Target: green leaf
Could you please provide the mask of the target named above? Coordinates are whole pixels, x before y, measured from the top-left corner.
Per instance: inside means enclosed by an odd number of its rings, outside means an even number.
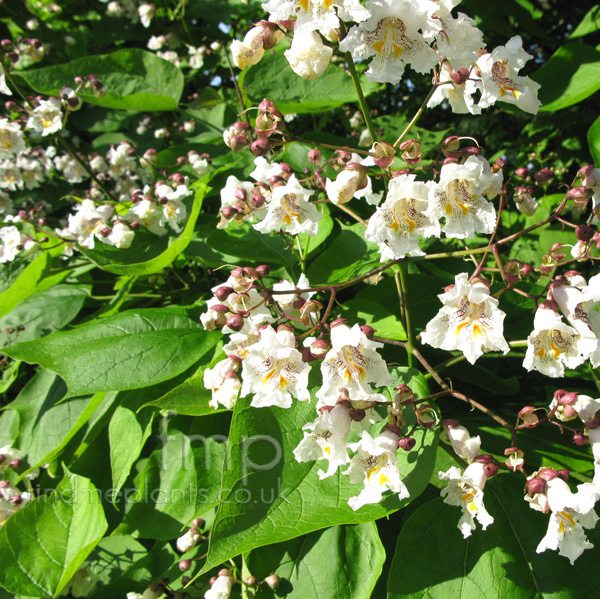
[[[105,533],[107,525],[97,491],[88,479],[68,472],[52,494],[39,497],[9,518],[0,531],[0,559],[2,566],[0,573],[0,584],[9,591],[39,597],[56,596],[66,585]]]
[[[0,317],[4,316],[10,312],[22,301],[32,294],[48,268],[49,258],[47,252],[43,252],[38,256],[23,270],[12,284],[4,291],[0,295]]]
[[[600,164],[600,116],[594,122],[588,131],[587,137],[590,150],[593,160],[596,165]]]
[[[264,547],[250,553],[247,559],[248,570],[260,580],[275,572],[282,580],[275,594],[267,585],[262,585],[256,594],[256,598],[286,597],[286,599],[304,599],[311,597],[322,599],[338,599],[342,597],[350,597],[354,599],[369,599],[382,570],[386,555],[374,522],[333,527],[281,543]]]
[[[306,257],[313,255],[318,247],[322,245],[329,237],[334,227],[334,222],[330,215],[329,207],[325,204],[320,206],[320,211],[323,216],[319,221],[317,235],[313,236],[305,234],[299,234],[298,237],[300,247],[302,247],[303,254]]]
[[[308,277],[312,285],[323,284],[335,284],[349,280],[364,274],[380,265],[380,253],[377,244],[364,240],[364,226],[358,223],[348,227],[343,227],[342,231],[335,239],[329,248],[322,252],[309,267]]]
[[[160,437],[161,444],[152,454],[148,460],[139,482],[138,493],[118,532],[134,533],[145,538],[171,540],[178,537],[183,526],[217,505],[220,486],[221,472],[225,455],[224,437],[220,435],[214,438],[196,432],[187,422],[187,428],[181,424],[169,424],[161,430]]]
[[[579,599],[600,597],[600,592],[596,580],[597,556],[595,551],[585,551],[572,567],[567,559],[550,550],[538,555],[535,548],[546,533],[549,515],[531,510],[523,499],[523,482],[513,475],[502,475],[489,481],[485,489],[485,506],[495,521],[484,531],[479,528],[465,540],[457,527],[461,509],[436,499],[419,508],[408,520],[400,532],[388,582],[388,599],[445,599],[449,597],[467,599],[488,599],[492,597],[510,597],[516,599]],[[591,541],[600,537],[597,531],[585,531]]]
[[[401,503],[395,494],[388,495],[380,504],[365,506],[354,512],[348,505],[348,499],[361,491],[361,485],[350,484],[349,477],[339,474],[320,481],[317,471],[324,465],[320,462],[298,463],[292,453],[304,435],[302,426],[316,417],[314,405],[296,401],[291,409],[250,407],[251,397],[237,399],[229,437],[229,455],[223,475],[220,507],[213,526],[208,558],[202,572],[206,571],[234,556],[261,546],[283,541],[329,526],[364,522],[385,516],[410,502],[424,490],[431,474],[435,460],[437,436],[433,431],[416,433],[416,448],[408,454],[400,452],[397,456],[401,475],[410,492],[410,498]],[[399,368],[398,374],[401,382],[409,384],[418,397],[428,384],[416,370]],[[405,412],[405,418],[410,421],[410,415]]]
[[[569,36],[570,39],[578,38],[596,32],[600,27],[600,5],[593,6],[579,24]]]
[[[138,458],[145,443],[151,433],[154,413],[150,411],[146,411],[138,415],[134,410],[141,402],[123,402],[116,409],[109,424],[108,430],[110,446],[110,455],[113,486],[115,493],[119,491],[125,482],[133,465]]]
[[[376,330],[375,335],[383,338],[403,341],[407,338],[402,324],[399,319],[399,306],[394,314],[390,309],[390,304],[384,304],[367,300],[358,297],[344,303],[342,307],[342,316],[350,321],[371,326]]]
[[[214,229],[205,241],[211,249],[230,255],[241,257],[260,263],[273,263],[285,266],[289,269],[293,269],[297,261],[290,249],[286,245],[281,237],[275,233],[265,234],[255,230],[248,222],[233,222],[225,229]]]
[[[191,240],[196,222],[207,190],[206,185],[201,184],[196,191],[194,200],[185,227],[178,237],[172,238],[167,235],[163,236],[158,236],[146,231],[137,232],[131,247],[127,249],[121,249],[102,243],[96,244],[94,251],[81,246],[80,248],[83,253],[102,269],[120,275],[139,276],[152,274],[161,271],[172,263],[185,249]]]
[[[582,42],[573,42],[559,48],[553,55],[532,77],[536,81],[542,86],[538,95],[543,105],[540,110],[553,112],[581,102],[596,92],[600,87],[600,51]]]
[[[304,113],[326,111],[346,103],[357,101],[356,90],[349,74],[332,63],[319,79],[303,79],[294,73],[283,53],[277,52],[272,54],[266,54],[260,62],[241,73],[239,79],[240,86],[254,104],[265,98],[271,99],[282,113]],[[367,81],[363,76],[360,83],[366,97],[381,88],[379,84]]]
[[[39,340],[17,344],[3,351],[14,357],[32,363],[38,363],[61,376],[67,382],[70,396],[106,391],[115,391],[149,386],[169,379],[184,371],[214,346],[220,338],[221,334],[204,331],[201,325],[180,314],[164,309],[143,309],[128,311],[87,324],[69,332],[58,332]]]
[[[19,332],[18,337],[19,342],[34,340],[49,334],[64,327],[75,318],[81,309],[88,294],[85,288],[65,285],[59,285],[45,291],[29,296],[8,314],[0,319],[0,345],[4,344],[9,338],[5,331],[6,328],[16,328],[24,325],[24,330]]]
[[[74,77],[95,74],[104,85],[107,92],[106,96],[100,97],[88,90],[83,89],[78,93],[84,101],[108,108],[141,111],[156,111],[177,110],[183,90],[184,78],[181,70],[169,62],[148,51],[137,49],[122,49],[110,54],[84,57],[64,64],[19,72],[15,77],[20,84],[26,84],[40,94],[58,96],[62,86],[73,82]]]

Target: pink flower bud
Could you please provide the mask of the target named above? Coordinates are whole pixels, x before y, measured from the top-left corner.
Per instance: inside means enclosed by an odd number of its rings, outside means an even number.
[[[584,242],[590,241],[595,235],[596,231],[593,227],[586,225],[578,225],[575,230],[577,239]]]
[[[408,451],[412,450],[416,444],[416,440],[414,438],[406,437],[398,440],[398,447],[403,450]]]
[[[573,441],[576,445],[581,446],[585,445],[589,442],[589,438],[579,432],[576,432],[573,437]]]
[[[265,138],[261,138],[256,140],[251,144],[250,148],[254,155],[258,157],[264,156],[269,153],[271,149],[271,145],[269,141]]]
[[[358,409],[354,409],[349,412],[349,415],[352,420],[358,422],[362,421],[365,418],[366,414],[365,410],[360,408]]]
[[[236,332],[238,332],[243,328],[244,322],[243,317],[239,314],[235,314],[227,319],[226,324],[227,327]]]
[[[517,169],[516,168],[515,173],[516,175],[521,178],[525,178],[528,174],[528,172],[529,172],[527,168],[522,167]]]
[[[534,495],[540,493],[545,493],[547,485],[546,486],[546,481],[541,478],[536,477],[531,479],[526,482],[525,486],[531,495]]]
[[[554,478],[558,475],[558,473],[555,469],[548,467],[544,468],[541,468],[538,472],[538,477],[547,482],[548,482]]]
[[[311,149],[308,153],[308,158],[311,163],[315,165],[317,165],[321,163],[322,159],[322,155],[321,151],[315,148]]]
[[[488,463],[483,466],[483,468],[484,474],[488,477],[494,476],[499,470],[499,466],[496,464],[492,463]]]
[[[534,179],[538,184],[543,185],[550,181],[554,176],[553,172],[548,169],[542,169],[534,174]]]
[[[362,325],[358,328],[364,333],[367,338],[371,340],[376,332],[374,328],[368,325]]]
[[[330,348],[328,343],[323,339],[317,339],[311,344],[310,348],[310,352],[312,356],[316,359],[323,359],[328,352]]]

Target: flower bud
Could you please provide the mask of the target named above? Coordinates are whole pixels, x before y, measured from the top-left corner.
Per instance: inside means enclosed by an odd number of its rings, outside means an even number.
[[[374,155],[374,161],[376,165],[383,169],[390,167],[394,161],[394,158],[396,154],[396,149],[391,145],[386,142],[376,142],[373,147]]]
[[[541,478],[536,477],[528,480],[525,486],[531,495],[534,495],[540,493],[545,493],[547,485],[546,486],[546,481]]]
[[[227,144],[233,152],[238,152],[242,150],[247,146],[249,142],[248,142],[247,138],[239,135],[235,135],[230,138]]]
[[[461,138],[455,135],[445,138],[441,145],[441,149],[446,157],[453,157],[452,155],[460,150],[460,146]]]
[[[228,318],[226,322],[226,326],[233,331],[238,332],[243,328],[244,324],[244,318],[239,314],[235,314]]]
[[[539,417],[535,414],[536,408],[532,406],[527,406],[523,408],[517,413],[519,417],[522,421],[526,428],[535,428],[539,421]]]
[[[323,359],[328,352],[330,348],[328,343],[323,339],[317,339],[311,344],[310,348],[310,352],[312,356],[316,359]]]
[[[185,572],[189,570],[191,568],[192,564],[191,560],[187,559],[179,561],[179,567],[180,571]]]
[[[354,409],[350,410],[349,415],[352,420],[358,422],[362,421],[365,417],[367,412],[363,409],[357,408],[358,409]]]
[[[272,115],[279,119],[279,120],[283,120],[283,116],[281,112],[277,109],[275,103],[270,100],[264,99],[259,103],[258,108],[259,112],[267,113]]]
[[[591,196],[588,190],[583,186],[577,186],[570,189],[566,196],[568,199],[579,200],[584,198],[587,199]]]
[[[201,518],[196,518],[192,520],[192,526],[195,528],[200,529],[204,528],[205,524],[205,521]],[[239,357],[235,356],[227,356],[232,360],[237,361],[241,361]]]
[[[259,265],[256,269],[256,271],[259,275],[261,277],[265,277],[269,275],[271,267],[268,265]]]
[[[400,384],[394,388],[397,392],[395,396],[393,402],[402,405],[407,404],[413,402],[414,395],[411,389],[408,385],[404,384]]]
[[[553,479],[558,475],[558,473],[555,469],[548,467],[544,468],[541,468],[538,472],[538,477],[547,482],[548,482]]]
[[[246,583],[247,586],[252,588],[258,586],[259,582],[257,578],[255,576],[251,576],[247,578]]]
[[[576,445],[581,446],[585,445],[589,442],[589,438],[579,432],[576,432],[573,436],[573,441]]]
[[[323,308],[323,304],[316,300],[309,300],[304,302],[300,309],[300,318],[303,325],[308,326],[315,323],[314,322]]]
[[[565,469],[561,469],[557,471],[557,477],[561,479],[566,482],[568,482],[570,476],[570,472]]]
[[[260,157],[264,156],[270,152],[271,148],[271,144],[267,139],[263,138],[259,138],[253,142],[250,147],[251,151],[253,152],[256,157]]]
[[[271,575],[264,579],[264,583],[266,583],[269,588],[274,589],[278,588],[280,584],[281,580],[279,576],[275,574],[271,574]]]
[[[438,424],[439,420],[437,413],[434,408],[428,405],[423,405],[416,410],[417,423],[422,426],[426,428],[433,428]]]
[[[484,474],[488,477],[494,476],[494,475],[498,473],[499,469],[499,465],[492,463],[486,463],[488,464],[484,464],[483,468]]]
[[[421,160],[423,153],[420,149],[422,145],[419,141],[413,139],[409,139],[400,144],[399,148],[402,152],[401,156],[403,160],[409,164],[417,164]]]
[[[312,148],[308,153],[308,158],[311,163],[315,165],[317,165],[321,163],[322,159],[322,155],[321,151],[315,148]]]
[[[233,292],[234,294],[234,289],[230,287],[225,286],[221,286],[216,289],[214,293],[215,297],[220,301],[225,301]]]
[[[462,85],[466,82],[469,77],[470,73],[467,68],[462,68],[456,71],[453,67],[450,72],[450,76],[453,81],[458,85]]]
[[[398,447],[403,450],[408,452],[409,451],[413,449],[416,444],[416,440],[414,438],[406,437],[404,438],[399,439],[398,443]]]
[[[372,340],[375,333],[376,332],[374,328],[368,325],[361,325],[359,328],[365,335],[368,339]]]
[[[504,454],[508,456],[504,463],[510,470],[514,471],[519,470],[523,467],[524,463],[524,452],[516,447],[512,447],[505,449]]]
[[[553,172],[549,169],[542,169],[534,174],[534,179],[538,184],[543,185],[549,182],[554,176]]]
[[[525,178],[528,174],[528,172],[529,172],[527,168],[522,167],[515,170],[515,175],[516,175],[521,178]]]
[[[590,226],[586,225],[578,225],[575,230],[577,239],[580,241],[586,242],[591,240],[596,232],[594,228]]]
[[[227,569],[226,568],[219,570],[218,575],[219,576],[221,576],[226,577],[224,576],[231,577],[232,575],[232,573],[230,569]]]

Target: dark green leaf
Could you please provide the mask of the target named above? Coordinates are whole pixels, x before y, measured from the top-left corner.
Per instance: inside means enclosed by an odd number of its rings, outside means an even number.
[[[0,317],[4,316],[10,312],[22,301],[32,294],[48,268],[49,258],[47,252],[43,252],[28,265],[19,275],[14,282],[0,294]]]
[[[74,77],[95,74],[105,86],[107,93],[104,97],[97,96],[90,91],[81,90],[80,95],[84,101],[108,108],[141,111],[153,111],[176,110],[183,90],[184,78],[181,70],[169,62],[148,51],[133,48],[118,50],[110,54],[85,57],[60,65],[18,72],[18,80],[39,93],[58,96],[62,85],[72,85]]]
[[[66,585],[106,531],[107,525],[97,491],[88,479],[68,472],[51,496],[41,496],[14,514],[0,530],[0,559],[2,566],[0,573],[0,584],[13,593],[20,593],[38,597],[56,596]]]
[[[379,518],[398,509],[419,495],[427,485],[435,460],[437,437],[431,432],[416,434],[416,448],[408,454],[398,453],[399,472],[412,495],[401,504],[396,494],[388,495],[380,504],[365,506],[354,512],[348,505],[348,499],[360,492],[360,485],[350,484],[349,478],[338,473],[324,480],[319,479],[317,472],[322,466],[320,462],[298,463],[292,452],[303,437],[302,425],[315,419],[315,407],[305,402],[295,402],[291,409],[250,407],[250,397],[239,399],[235,407],[229,438],[229,456],[223,475],[221,503],[212,531],[209,555],[203,572],[234,556],[261,546],[287,540],[328,526],[364,522]],[[398,373],[400,380],[410,385],[418,397],[427,387],[426,381],[415,370],[401,369]]]
[[[322,599],[338,599],[342,597],[356,599],[369,599],[376,582],[380,575],[385,559],[385,551],[381,543],[375,523],[369,522],[365,524],[337,526],[309,534],[286,542],[264,547],[250,553],[247,562],[249,571],[260,580],[275,572],[282,580],[275,594],[267,585],[262,585],[256,595],[257,599],[261,598],[284,597],[288,599],[304,599],[311,597]]]
[[[559,48],[555,53],[532,77],[536,81],[542,85],[539,95],[543,105],[540,110],[553,112],[580,102],[596,92],[600,87],[600,52],[594,48],[581,42],[573,42]]]
[[[4,350],[11,356],[33,363],[37,363],[59,374],[67,383],[71,395],[146,387],[169,379],[184,371],[214,346],[220,338],[220,334],[204,331],[201,325],[180,314],[164,309],[147,309],[126,312],[84,325],[72,331],[55,333],[40,340],[18,344]]]
[[[283,53],[278,52],[265,55],[258,64],[243,71],[239,78],[240,85],[252,102],[257,103],[266,98],[272,100],[283,113],[303,113],[329,110],[346,103],[357,101],[356,90],[350,76],[332,63],[319,79],[302,79],[292,71]],[[380,85],[361,78],[361,86],[366,96],[380,89]]]

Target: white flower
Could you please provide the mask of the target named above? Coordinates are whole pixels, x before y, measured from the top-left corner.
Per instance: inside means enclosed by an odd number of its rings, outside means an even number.
[[[453,112],[457,114],[463,114],[467,113],[476,114],[481,114],[481,107],[475,103],[473,96],[480,88],[480,80],[474,80],[475,76],[473,72],[464,83],[458,83],[452,79],[451,74],[452,67],[448,62],[444,62],[440,71],[440,85],[436,88],[427,105],[431,109],[446,100],[449,102]]]
[[[593,544],[588,541],[584,531],[585,528],[593,528],[599,519],[593,508],[598,496],[598,492],[592,484],[586,483],[578,485],[576,493],[572,493],[567,483],[559,477],[556,477],[546,483],[546,490],[547,502],[551,513],[547,532],[535,551],[540,553],[548,549],[558,550],[560,555],[567,557],[572,565],[585,549],[593,548]]]
[[[220,404],[229,410],[234,408],[241,387],[241,383],[236,373],[240,370],[240,359],[236,356],[232,356],[218,362],[212,369],[207,369],[204,371],[203,380],[205,388],[212,391],[212,399],[208,404],[216,410]]]
[[[162,591],[156,592],[152,591],[151,587],[148,587],[143,594],[137,593],[127,593],[126,599],[157,599],[163,594]]]
[[[483,85],[482,94],[478,105],[485,108],[493,104],[498,100],[515,104],[524,111],[536,115],[541,104],[537,97],[540,85],[527,77],[517,76],[518,72],[531,57],[523,49],[521,36],[513,36],[506,45],[495,48],[491,54],[485,54],[478,59],[476,64],[480,72]]]
[[[419,247],[419,236],[428,237],[440,235],[440,226],[438,221],[432,218],[429,213],[429,184],[416,181],[416,175],[404,175],[390,179],[388,193],[384,202],[370,219],[365,234],[366,239],[379,244],[381,255],[381,261],[402,258],[408,255],[414,256],[425,255]]]
[[[527,216],[531,216],[535,214],[538,206],[538,203],[533,195],[526,188],[520,187],[517,187],[513,199],[519,211]]]
[[[440,22],[441,30],[436,37],[436,44],[438,53],[449,61],[455,69],[468,68],[477,60],[479,51],[484,48],[483,33],[478,29],[474,20],[460,12],[456,18],[451,15],[450,10],[442,6],[435,16]]]
[[[150,25],[153,17],[156,11],[156,7],[152,4],[144,3],[138,6],[138,12],[142,25],[147,29]]]
[[[38,247],[36,242],[20,232],[15,225],[0,227],[0,264],[10,262],[16,258],[17,254],[26,255]],[[10,222],[10,216],[5,216],[5,222]]]
[[[441,490],[441,494],[445,503],[461,507],[463,514],[458,524],[459,529],[465,538],[471,535],[472,531],[476,528],[475,519],[479,522],[484,530],[495,520],[486,510],[483,501],[483,491],[487,478],[484,472],[484,465],[476,462],[469,465],[462,475],[459,468],[454,466],[447,471],[438,473],[440,480],[448,480],[448,486]]]
[[[201,69],[204,63],[204,58],[206,51],[206,47],[202,46],[198,47],[188,46],[189,61],[190,67],[194,69]]]
[[[131,221],[138,221],[154,234],[161,236],[166,234],[167,230],[160,222],[162,218],[162,213],[158,205],[150,199],[143,199],[142,201],[136,202],[130,210],[126,218]]]
[[[3,67],[1,63],[0,66],[0,93],[7,95],[12,95],[12,92],[6,83],[6,75]]]
[[[400,501],[409,497],[410,493],[401,479],[396,458],[399,436],[390,430],[385,430],[374,440],[367,431],[363,431],[361,440],[356,443],[350,444],[350,448],[358,453],[352,458],[350,466],[344,474],[350,475],[350,482],[355,483],[362,482],[365,486],[360,494],[349,499],[348,504],[354,511],[367,504],[379,503],[387,490],[397,493]]]
[[[188,161],[191,168],[195,171],[197,175],[202,176],[208,172],[209,168],[209,163],[207,159],[201,157],[197,152],[193,151],[188,154]]]
[[[163,34],[159,36],[151,36],[147,43],[147,48],[151,50],[159,50],[166,44],[167,40]]]
[[[367,165],[374,165],[370,157],[365,160],[359,160],[351,163],[342,171],[337,176],[335,180],[326,179],[326,188],[328,199],[336,205],[345,203],[349,201],[353,198],[364,198],[370,205],[377,205],[381,200],[382,193],[373,193],[371,180],[367,174]]]
[[[468,430],[463,426],[460,425],[456,426],[449,426],[444,428],[444,436],[452,445],[452,447],[457,456],[469,463],[473,463],[479,453],[481,444],[481,440],[479,436],[471,437]]]
[[[266,407],[275,405],[284,408],[291,408],[293,396],[302,401],[310,401],[310,395],[308,391],[308,377],[310,370],[309,364],[303,361],[301,352],[295,349],[295,334],[286,327],[280,328],[277,332],[271,327],[265,327],[260,332],[260,341],[249,347],[246,357],[242,363],[243,370],[241,396],[243,397],[251,393],[255,394],[250,405],[254,407]]]
[[[333,51],[332,49],[324,45],[319,34],[313,31],[305,30],[299,30],[294,36],[290,49],[284,53],[293,71],[302,78],[308,79],[312,79],[320,77],[326,69],[329,64]]]
[[[415,0],[411,2],[403,0],[372,0],[366,3],[371,15],[369,19],[357,26],[352,27],[345,38],[340,44],[340,50],[351,53],[355,61],[374,56],[369,68],[365,73],[370,81],[397,83],[401,80],[406,65],[410,65],[416,72],[425,73],[431,71],[438,61],[438,55],[426,42],[420,30],[430,30],[436,26],[431,18],[438,8],[437,4],[428,0]]]
[[[600,302],[600,275],[591,276],[588,285],[582,276],[568,277],[565,283],[553,288],[553,297],[571,324],[583,338],[589,339],[590,346],[595,343],[595,349],[591,350],[589,355],[592,366],[596,369],[600,364],[600,313],[598,309]]]
[[[534,319],[534,329],[527,339],[527,348],[523,366],[529,371],[536,370],[550,377],[562,377],[564,373],[564,367],[575,368],[583,363],[596,346],[594,340],[580,336],[575,329],[565,324],[559,314],[553,310],[542,305],[537,310]]]
[[[176,544],[177,548],[181,553],[185,553],[189,551],[195,547],[201,540],[201,536],[197,530],[198,529],[189,529],[185,534],[178,538]]]
[[[318,30],[329,38],[332,32],[340,26],[340,20],[359,22],[369,18],[369,12],[360,4],[359,0],[270,0],[264,4],[264,9],[270,13],[270,19],[274,22],[296,18],[295,33],[304,29],[312,31]]]
[[[218,576],[212,586],[205,594],[204,599],[229,599],[231,592],[234,580],[232,576]]]
[[[156,54],[159,57],[173,64],[178,67],[181,65],[181,60],[177,52],[173,50],[169,50],[165,51],[157,51]]]
[[[487,160],[480,156],[471,156],[462,164],[449,164],[442,166],[439,183],[431,187],[432,216],[439,219],[445,216],[446,222],[442,230],[448,237],[462,239],[474,237],[476,233],[491,234],[494,228],[496,220],[496,212],[493,205],[482,196],[492,198],[500,192],[502,184],[502,171],[493,173]]]
[[[67,585],[60,594],[60,596],[66,595],[70,593],[73,597],[87,597],[92,595],[99,581],[99,577],[91,570],[87,562],[84,562],[73,576]]]
[[[90,200],[85,200],[75,207],[75,214],[69,214],[68,221],[68,232],[76,237],[79,244],[90,249],[94,248],[96,237],[104,240],[101,233],[104,229],[108,228],[108,222],[114,213],[114,209],[109,205],[97,206]]]
[[[125,249],[130,247],[134,237],[134,232],[126,224],[119,222],[114,225],[109,235],[102,240],[120,249]]]
[[[257,64],[262,58],[264,54],[264,43],[265,27],[257,26],[249,30],[246,34],[243,41],[234,40],[231,45],[231,52],[233,63],[239,68],[243,70],[250,66]]]
[[[455,276],[455,284],[446,292],[438,296],[444,305],[438,314],[427,324],[426,329],[421,335],[422,342],[447,351],[461,350],[471,365],[485,352],[497,350],[506,354],[510,349],[503,336],[503,322],[506,314],[498,308],[498,300],[489,296],[489,288],[482,282],[469,283],[467,272]]]
[[[318,470],[319,479],[324,479],[334,475],[338,468],[350,462],[346,442],[351,427],[350,408],[338,403],[331,411],[326,409],[312,422],[303,425],[304,435],[302,440],[293,452],[297,462],[305,462],[324,459],[329,462],[327,470]]]
[[[63,116],[61,110],[61,103],[59,98],[52,97],[47,100],[40,100],[39,105],[33,110],[33,114],[28,118],[26,129],[32,129],[44,136],[50,135],[62,129],[62,122]]]
[[[167,224],[178,234],[182,229],[180,222],[186,218],[187,214],[185,206],[180,200],[194,193],[185,185],[181,184],[174,189],[168,185],[164,184],[157,186],[156,191],[157,197],[163,200],[162,207],[162,215],[159,221],[159,225],[164,227]]]
[[[386,363],[376,350],[384,345],[370,340],[369,340],[356,323],[351,329],[345,324],[338,324],[331,329],[331,349],[325,357],[321,365],[321,370],[323,377],[323,383],[316,395],[319,400],[318,407],[325,405],[335,405],[339,395],[339,388],[346,388],[352,401],[368,401],[376,395],[372,390],[370,383],[374,383],[379,387],[391,385],[395,380],[388,371]]]
[[[22,130],[18,123],[9,121],[9,120],[3,117],[0,121],[0,159],[11,158],[15,155],[25,151],[26,148]]]
[[[305,292],[307,293],[297,294],[292,293],[282,294],[273,293],[274,300],[279,306],[283,312],[290,316],[297,318],[301,317],[302,305],[312,297],[317,292]],[[300,276],[296,285],[287,280],[283,280],[273,285],[273,292],[290,291],[301,289],[310,288],[310,283],[304,272]],[[319,317],[313,313],[313,318]]]
[[[269,233],[275,231],[285,231],[290,234],[295,235],[301,233],[305,233],[309,235],[316,235],[318,231],[318,222],[322,216],[315,206],[308,202],[308,198],[313,195],[314,191],[309,191],[302,187],[293,174],[285,185],[276,187],[272,192],[270,201],[263,221],[252,226],[257,230],[263,233]]]

